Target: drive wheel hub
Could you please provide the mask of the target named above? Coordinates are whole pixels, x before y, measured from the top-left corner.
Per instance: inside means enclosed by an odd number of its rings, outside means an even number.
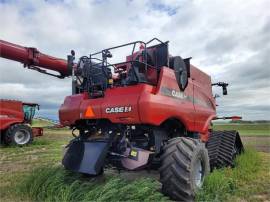
[[[21,129],[22,130],[17,131],[14,136],[14,138],[15,142],[19,145],[23,145],[29,142],[29,141],[31,137],[30,133],[29,132],[29,131]]]

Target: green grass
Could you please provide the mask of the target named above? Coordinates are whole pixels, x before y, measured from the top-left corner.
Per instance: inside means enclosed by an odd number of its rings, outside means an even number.
[[[95,178],[88,178],[81,175],[72,173],[64,170],[60,164],[62,157],[64,145],[72,138],[70,132],[66,130],[54,130],[46,129],[43,137],[36,138],[32,145],[21,147],[0,147],[0,196],[1,202],[8,201],[87,201],[91,200],[104,201],[141,201],[145,200],[152,201],[162,201],[169,200],[160,193],[160,183],[146,174],[136,180],[132,179],[124,179],[124,175],[119,175],[109,170],[103,177]],[[268,190],[270,190],[270,155],[265,153],[258,153],[251,149],[247,149],[244,155],[237,157],[237,165],[235,169],[228,168],[220,170],[216,170],[208,176],[203,188],[198,194],[197,201],[262,201],[270,199]]]
[[[169,199],[160,193],[160,184],[156,180],[148,178],[140,178],[136,180],[127,180],[118,175],[107,172],[102,176],[96,178],[92,178],[70,172],[63,169],[62,166],[56,165],[52,166],[46,166],[38,167],[29,174],[22,176],[16,180],[20,179],[20,183],[14,181],[11,185],[13,188],[9,195],[16,195],[17,199],[21,199],[33,201],[122,201],[169,201]],[[245,153],[237,158],[235,168],[228,168],[216,170],[209,175],[206,180],[202,190],[196,195],[196,201],[236,201],[242,199],[249,201],[262,201],[261,198],[268,198],[270,185],[269,174],[268,170],[270,165],[265,162],[270,160],[268,155],[266,160],[263,155],[251,149],[247,149]]]
[[[232,169],[233,168],[226,168],[213,171],[206,179],[202,190],[200,190],[196,197],[196,201],[236,201],[241,199],[245,199],[245,201],[262,201],[255,197],[260,196],[264,198],[269,198],[270,182],[269,163],[264,162],[266,157],[269,162],[269,156],[265,157],[265,156],[249,148],[245,152],[244,154],[239,156],[236,160],[236,167]]]
[[[53,126],[54,124],[52,122],[44,120],[38,119],[33,119],[32,122],[32,126],[36,127],[40,127]]]
[[[44,136],[40,137],[34,139],[33,144],[21,147],[15,146],[1,146],[0,149],[0,197],[1,201],[17,201],[17,199],[14,195],[14,193],[10,193],[13,187],[12,185],[20,182],[25,175],[33,171],[37,167],[44,165],[46,165],[49,167],[53,165],[58,165],[61,161],[64,146],[68,143],[71,138],[71,134],[68,134],[66,130],[62,130],[56,131],[45,129],[44,132]]]
[[[31,174],[24,178],[16,188],[16,192],[21,196],[25,196],[34,201],[94,201],[137,201],[167,201],[169,200],[158,191],[159,185],[157,181],[149,178],[141,179],[130,181],[108,174],[95,178],[84,177],[84,176],[66,171],[60,166],[54,167],[42,167],[37,169]]]
[[[249,136],[270,136],[270,124],[264,124],[266,123],[259,124],[261,123],[251,124],[243,124],[225,123],[223,124],[217,123],[213,126],[214,131],[215,130],[235,130],[239,131],[240,135]]]

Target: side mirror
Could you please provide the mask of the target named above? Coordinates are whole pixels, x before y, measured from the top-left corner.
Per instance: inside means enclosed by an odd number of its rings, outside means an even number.
[[[222,86],[223,91],[223,95],[227,95],[227,86]]]
[[[227,95],[227,86],[230,84],[223,82],[219,82],[217,83],[213,83],[212,86],[218,86],[222,87],[223,93],[223,95]]]

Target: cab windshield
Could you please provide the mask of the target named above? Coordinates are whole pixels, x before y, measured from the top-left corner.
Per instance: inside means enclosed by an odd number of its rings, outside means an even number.
[[[26,122],[31,122],[35,114],[35,112],[38,107],[38,105],[34,104],[36,105],[30,105],[24,104],[23,107],[24,114],[24,118]]]

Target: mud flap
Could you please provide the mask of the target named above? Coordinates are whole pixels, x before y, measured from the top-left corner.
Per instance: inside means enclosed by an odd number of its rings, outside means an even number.
[[[109,143],[105,141],[93,141],[89,142],[83,141],[73,141],[68,147],[64,156],[62,163],[66,169],[76,172],[93,175],[97,175],[101,173],[109,147]]]

